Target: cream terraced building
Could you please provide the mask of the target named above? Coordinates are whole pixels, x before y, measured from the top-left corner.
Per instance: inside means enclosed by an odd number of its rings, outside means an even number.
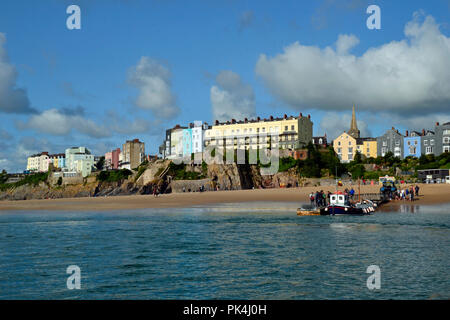
[[[205,138],[205,146],[209,146],[223,148],[225,144],[229,149],[232,144],[234,149],[257,149],[265,148],[294,149],[304,148],[312,139],[313,124],[309,115],[305,117],[300,113],[298,117],[284,115],[284,118],[273,118],[272,116],[268,119],[263,119],[259,118],[255,119],[239,121],[233,120],[221,123],[218,122],[209,129],[205,131],[204,140]]]

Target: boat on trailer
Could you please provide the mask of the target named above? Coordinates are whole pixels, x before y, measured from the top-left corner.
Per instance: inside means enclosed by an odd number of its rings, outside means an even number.
[[[340,192],[330,195],[330,203],[325,207],[320,209],[320,215],[367,215],[372,214],[375,210],[376,204],[369,200],[365,200],[355,204],[352,204],[348,196]]]

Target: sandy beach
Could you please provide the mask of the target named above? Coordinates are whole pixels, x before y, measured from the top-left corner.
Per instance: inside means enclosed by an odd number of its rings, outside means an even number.
[[[335,191],[335,187],[303,187],[301,188],[278,189],[239,190],[235,191],[222,191],[197,193],[184,193],[164,194],[157,197],[150,195],[141,195],[106,197],[86,198],[75,198],[32,200],[8,201],[0,201],[0,211],[13,210],[23,210],[27,211],[38,210],[67,211],[90,211],[119,210],[153,208],[166,208],[187,207],[220,203],[238,203],[262,201],[283,202],[309,202],[308,195],[316,190]],[[386,205],[388,207],[400,204],[412,204],[416,205],[435,204],[450,202],[450,184],[440,184],[428,185],[420,184],[419,198],[415,202],[405,201],[394,201]],[[363,186],[361,188],[361,193],[375,193],[379,191],[379,186]],[[354,186],[355,191],[358,192],[358,186]],[[341,190],[350,186],[345,186],[338,189]]]

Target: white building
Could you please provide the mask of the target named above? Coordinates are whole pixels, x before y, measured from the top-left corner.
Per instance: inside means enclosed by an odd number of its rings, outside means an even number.
[[[66,171],[75,171],[81,173],[83,177],[85,177],[91,174],[92,168],[94,165],[94,157],[89,150],[85,147],[74,147],[66,149],[65,153],[66,161],[66,168],[65,166]]]
[[[195,121],[192,130],[192,153],[202,153],[204,149],[204,140],[205,132],[208,128],[208,124],[207,123],[203,123],[200,121]]]
[[[49,163],[49,157],[48,152],[41,152],[41,153],[30,156],[27,160],[27,171],[40,172],[46,172],[48,171]]]

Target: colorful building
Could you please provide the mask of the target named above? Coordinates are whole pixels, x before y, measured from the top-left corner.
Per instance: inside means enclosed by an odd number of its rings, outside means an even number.
[[[249,120],[246,118],[242,121],[233,120],[221,123],[218,121],[209,129],[205,131],[205,145],[209,145],[220,148],[232,146],[236,149],[252,149],[276,147],[283,149],[289,149],[291,150],[303,148],[312,140],[312,130],[313,124],[309,116],[305,117],[300,113],[299,117],[290,116],[284,115],[284,118],[275,118],[271,116],[268,120],[259,118]]]
[[[121,151],[120,148],[116,148],[118,149],[113,150],[110,152],[105,153],[105,161],[104,168],[110,170],[114,170],[119,168],[119,160]]]
[[[190,159],[192,152],[192,130],[191,128],[187,128],[182,130],[182,137],[181,141],[182,145],[182,154],[183,158],[189,157]]]
[[[343,133],[333,141],[333,147],[341,162],[347,163],[353,160],[357,151],[364,157],[369,158],[371,157],[376,158],[377,156],[377,139],[368,137],[364,138],[360,138],[360,131],[358,128],[356,119],[355,106],[353,106],[352,113],[352,118],[350,127],[350,131]]]
[[[410,131],[406,131],[406,136],[405,134],[403,146],[404,147],[403,154],[404,158],[411,156],[411,157],[415,157],[419,158],[421,156],[422,152],[422,148],[421,143],[422,139],[422,135],[420,132],[414,131],[408,132]]]
[[[85,147],[74,147],[66,149],[65,154],[66,162],[65,171],[74,171],[80,173],[84,177],[90,175],[92,171],[92,167],[94,166],[94,157],[89,150]]]
[[[353,160],[355,154],[357,150],[357,140],[346,132],[344,132],[338,137],[333,141],[333,147],[341,162],[343,163],[347,163]]]

